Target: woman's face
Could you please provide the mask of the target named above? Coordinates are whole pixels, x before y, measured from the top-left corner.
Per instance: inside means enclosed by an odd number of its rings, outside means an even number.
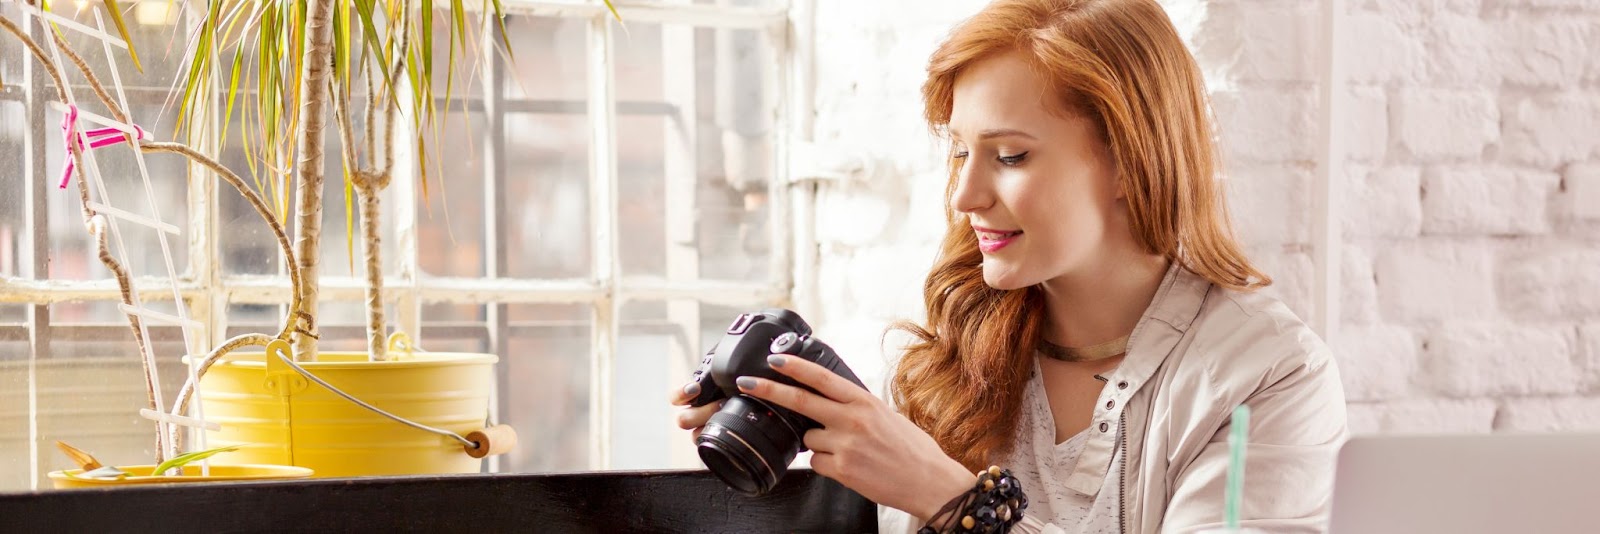
[[[1018,52],[981,59],[959,75],[955,83],[949,128],[959,169],[956,187],[950,200],[952,209],[966,215],[979,240],[986,284],[998,289],[1018,289],[1082,271],[1096,262],[1110,260],[1111,245],[1132,241],[1125,205],[1115,179],[1115,166],[1092,121],[1065,113]]]

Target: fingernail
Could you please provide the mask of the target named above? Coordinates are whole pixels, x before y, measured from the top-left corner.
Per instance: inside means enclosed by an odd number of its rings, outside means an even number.
[[[775,368],[778,367],[782,367],[786,362],[788,357],[781,355],[775,355],[769,355],[768,360],[770,366]]]
[[[746,376],[747,377],[739,377],[736,381],[739,388],[746,391],[755,389],[757,382],[755,378]]]
[[[701,386],[696,382],[692,382],[688,384],[683,388],[684,394],[689,395],[698,395],[701,391]]]

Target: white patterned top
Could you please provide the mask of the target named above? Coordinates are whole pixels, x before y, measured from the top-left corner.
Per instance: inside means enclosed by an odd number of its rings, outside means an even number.
[[[1074,469],[1089,434],[1088,428],[1059,445],[1054,442],[1055,425],[1036,358],[1033,375],[1028,382],[1012,450],[993,463],[1011,470],[1021,483],[1030,501],[1024,516],[1048,524],[1043,531],[1073,534],[1119,534],[1120,477],[1121,451],[1115,453],[1101,490],[1093,497],[1066,487],[1066,479]],[[880,533],[914,533],[921,525],[915,518],[903,512],[880,506]]]

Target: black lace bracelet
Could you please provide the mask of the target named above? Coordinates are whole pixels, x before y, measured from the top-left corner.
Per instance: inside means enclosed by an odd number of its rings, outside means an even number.
[[[1029,501],[1011,471],[992,466],[986,470],[977,472],[977,481],[972,489],[958,496],[942,507],[917,534],[974,533],[1006,533],[1021,520]],[[935,529],[934,525],[945,525],[942,530]]]

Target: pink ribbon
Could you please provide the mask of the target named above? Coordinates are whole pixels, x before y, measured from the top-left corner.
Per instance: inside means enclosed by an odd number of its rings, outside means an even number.
[[[58,187],[62,189],[67,188],[75,169],[75,161],[69,147],[75,143],[80,150],[84,150],[84,144],[77,134],[78,107],[69,104],[61,125],[64,135],[64,147],[67,151],[63,174]],[[95,149],[125,142],[126,138],[123,131],[116,128],[107,127],[91,130],[83,133],[89,140],[88,149]],[[141,139],[146,136],[145,130],[136,125],[131,125],[137,133],[136,138]]]

